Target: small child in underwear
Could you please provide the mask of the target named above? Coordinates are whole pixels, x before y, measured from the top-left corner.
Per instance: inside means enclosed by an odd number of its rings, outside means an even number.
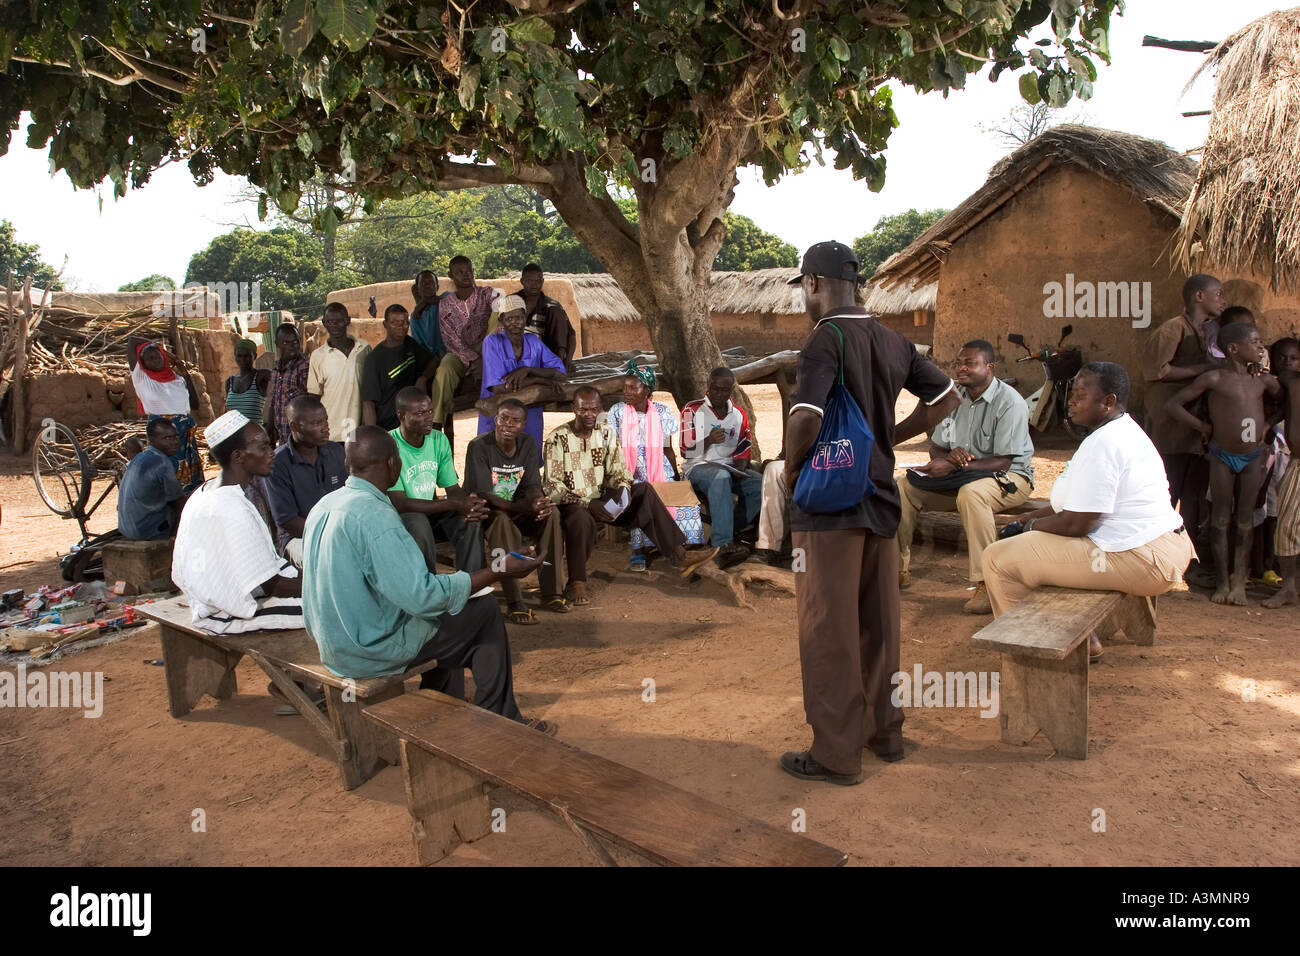
[[[1207,443],[1212,497],[1212,547],[1216,564],[1216,588],[1210,600],[1220,604],[1247,605],[1245,587],[1248,574],[1253,510],[1263,479],[1263,442],[1268,429],[1264,396],[1276,398],[1282,393],[1277,379],[1262,369],[1264,351],[1255,326],[1239,322],[1221,328],[1218,341],[1226,357],[1226,366],[1203,373],[1168,400],[1165,407],[1172,420],[1201,431]],[[1206,394],[1209,422],[1198,419],[1184,407]],[[1235,513],[1236,543],[1234,559],[1230,563],[1228,552],[1228,531]]]

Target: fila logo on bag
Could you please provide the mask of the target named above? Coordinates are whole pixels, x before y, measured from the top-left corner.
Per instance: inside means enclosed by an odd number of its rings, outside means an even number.
[[[850,439],[841,439],[829,442],[822,442],[818,444],[810,465],[814,470],[830,470],[846,468],[853,468],[855,459],[852,443]]]

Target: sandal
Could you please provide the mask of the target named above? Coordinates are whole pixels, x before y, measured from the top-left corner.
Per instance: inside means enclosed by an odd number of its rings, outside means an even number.
[[[509,619],[511,624],[526,625],[534,625],[538,623],[531,609],[509,610]]]
[[[556,595],[549,598],[545,599],[541,605],[542,609],[555,613],[566,613],[570,610],[568,604],[563,596]]]
[[[577,607],[590,605],[591,602],[587,595],[585,582],[577,582],[570,585],[567,594],[567,603],[573,607]]]
[[[647,571],[647,563],[645,555],[641,552],[633,552],[629,560],[628,571],[643,573]]]

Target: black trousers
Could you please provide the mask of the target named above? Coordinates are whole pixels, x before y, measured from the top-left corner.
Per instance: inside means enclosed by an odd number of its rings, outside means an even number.
[[[603,503],[620,495],[607,494],[590,502],[558,505],[558,510],[562,526],[569,581],[584,583],[587,579],[587,563],[594,549],[599,523],[609,523],[619,527],[638,527],[656,544],[664,555],[671,556],[677,547],[685,545],[687,539],[666,509],[653,487],[648,483],[636,482],[630,487],[628,507],[613,521],[600,522],[594,515],[603,512]]]
[[[438,665],[421,676],[420,686],[463,699],[465,695],[464,669],[469,668],[473,674],[476,688],[474,705],[517,721],[522,718],[513,693],[512,665],[504,619],[494,596],[470,599],[459,614],[441,616],[436,630],[407,667],[436,658]]]

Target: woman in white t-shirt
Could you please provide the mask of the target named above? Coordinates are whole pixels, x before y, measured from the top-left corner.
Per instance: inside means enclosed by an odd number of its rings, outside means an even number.
[[[1069,400],[1070,421],[1091,430],[1051,490],[1050,505],[1007,527],[982,556],[985,579],[995,617],[1003,614],[1037,587],[1048,586],[1119,591],[1145,597],[1165,593],[1178,583],[1194,552],[1180,515],[1171,507],[1167,478],[1161,458],[1146,433],[1125,411],[1131,385],[1124,368],[1114,363],[1096,362],[1084,365],[1074,381]],[[1089,639],[1089,656],[1098,657],[1103,649],[1095,633]]]
[[[137,397],[139,413],[146,416],[149,423],[161,418],[170,422],[176,427],[180,440],[178,451],[170,459],[176,469],[178,481],[187,494],[204,482],[203,469],[197,446],[196,423],[192,413],[198,406],[197,393],[189,374],[177,360],[168,355],[157,342],[137,336],[128,338],[126,351],[131,380]]]

